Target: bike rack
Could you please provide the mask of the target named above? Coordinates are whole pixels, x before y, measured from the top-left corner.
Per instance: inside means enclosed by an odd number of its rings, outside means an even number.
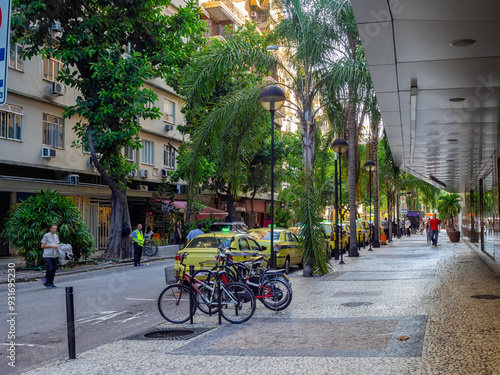
[[[221,308],[222,310],[221,296],[220,283],[217,283],[217,291],[218,295],[217,299],[218,309],[218,321],[219,325],[222,325],[222,317]],[[196,275],[199,271],[194,271],[194,265],[189,265],[189,272],[191,276],[189,280],[189,288],[190,296],[194,296],[193,289],[193,280]],[[196,314],[196,306],[193,306],[193,303],[195,303],[194,298],[190,298],[190,311],[194,311]],[[190,324],[194,324],[194,312],[190,317]],[[209,306],[209,316],[213,316],[211,311],[213,307]]]

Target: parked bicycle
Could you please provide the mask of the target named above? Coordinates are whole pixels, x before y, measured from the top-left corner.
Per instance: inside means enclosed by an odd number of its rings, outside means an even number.
[[[246,285],[238,282],[234,282],[226,284],[222,281],[222,276],[224,272],[215,272],[211,270],[201,270],[192,275],[186,272],[186,266],[183,260],[188,256],[188,252],[181,255],[181,264],[184,268],[179,282],[166,287],[161,293],[158,300],[158,306],[160,314],[168,321],[174,323],[183,323],[190,319],[195,313],[197,307],[202,311],[212,313],[218,312],[219,306],[222,317],[229,322],[237,324],[248,321],[254,314],[256,306],[254,292]],[[190,293],[189,283],[192,283],[192,293]],[[199,280],[205,276],[205,281]]]
[[[143,249],[145,255],[149,256],[153,256],[157,253],[158,249],[158,247],[156,243],[152,238],[151,240],[147,240],[144,242]]]

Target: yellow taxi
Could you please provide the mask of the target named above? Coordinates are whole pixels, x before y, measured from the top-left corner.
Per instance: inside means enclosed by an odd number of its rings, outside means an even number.
[[[187,271],[189,271],[189,266],[193,264],[195,271],[210,269],[217,264],[216,259],[219,247],[226,248],[234,248],[225,252],[231,255],[234,261],[239,262],[243,261],[251,257],[253,253],[260,252],[264,250],[255,239],[248,235],[232,232],[217,232],[197,236],[188,243],[185,248],[181,250],[176,254],[174,268],[174,274],[177,281],[184,268],[181,265],[181,254],[188,253],[184,261]]]
[[[295,265],[302,266],[303,262],[298,240],[297,236],[292,231],[281,228],[275,228],[273,231],[273,242],[276,253],[277,268],[284,268],[287,274],[290,270],[290,266]],[[270,228],[256,228],[254,229],[250,229],[247,234],[254,238],[260,245],[267,248],[261,252],[263,252],[270,255],[270,238],[271,240]]]
[[[368,223],[359,219],[356,222],[356,239],[358,246],[365,246],[369,241],[368,242],[369,234],[369,230]],[[342,223],[350,226],[350,222],[346,221]]]
[[[333,256],[336,242],[336,232],[335,228],[334,223],[326,221],[322,221],[321,225],[325,234],[325,238],[327,241],[328,253],[331,254],[327,257]],[[345,229],[342,229],[339,223],[340,241],[340,246],[341,250],[345,252],[348,242],[348,236],[344,233]]]

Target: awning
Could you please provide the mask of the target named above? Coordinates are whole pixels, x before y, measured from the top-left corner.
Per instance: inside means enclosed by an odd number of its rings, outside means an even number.
[[[198,214],[197,219],[204,219],[210,217],[210,216],[219,218],[223,219],[229,214],[225,211],[221,210],[211,207],[207,206]],[[178,209],[180,212],[184,213],[186,210],[187,202],[185,201],[174,201],[173,203],[174,207]]]

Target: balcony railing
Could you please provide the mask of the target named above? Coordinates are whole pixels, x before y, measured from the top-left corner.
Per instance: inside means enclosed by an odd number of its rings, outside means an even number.
[[[247,18],[243,12],[241,12],[231,0],[220,0],[221,3],[225,4],[228,9],[234,14],[243,22],[245,22],[246,18]]]

